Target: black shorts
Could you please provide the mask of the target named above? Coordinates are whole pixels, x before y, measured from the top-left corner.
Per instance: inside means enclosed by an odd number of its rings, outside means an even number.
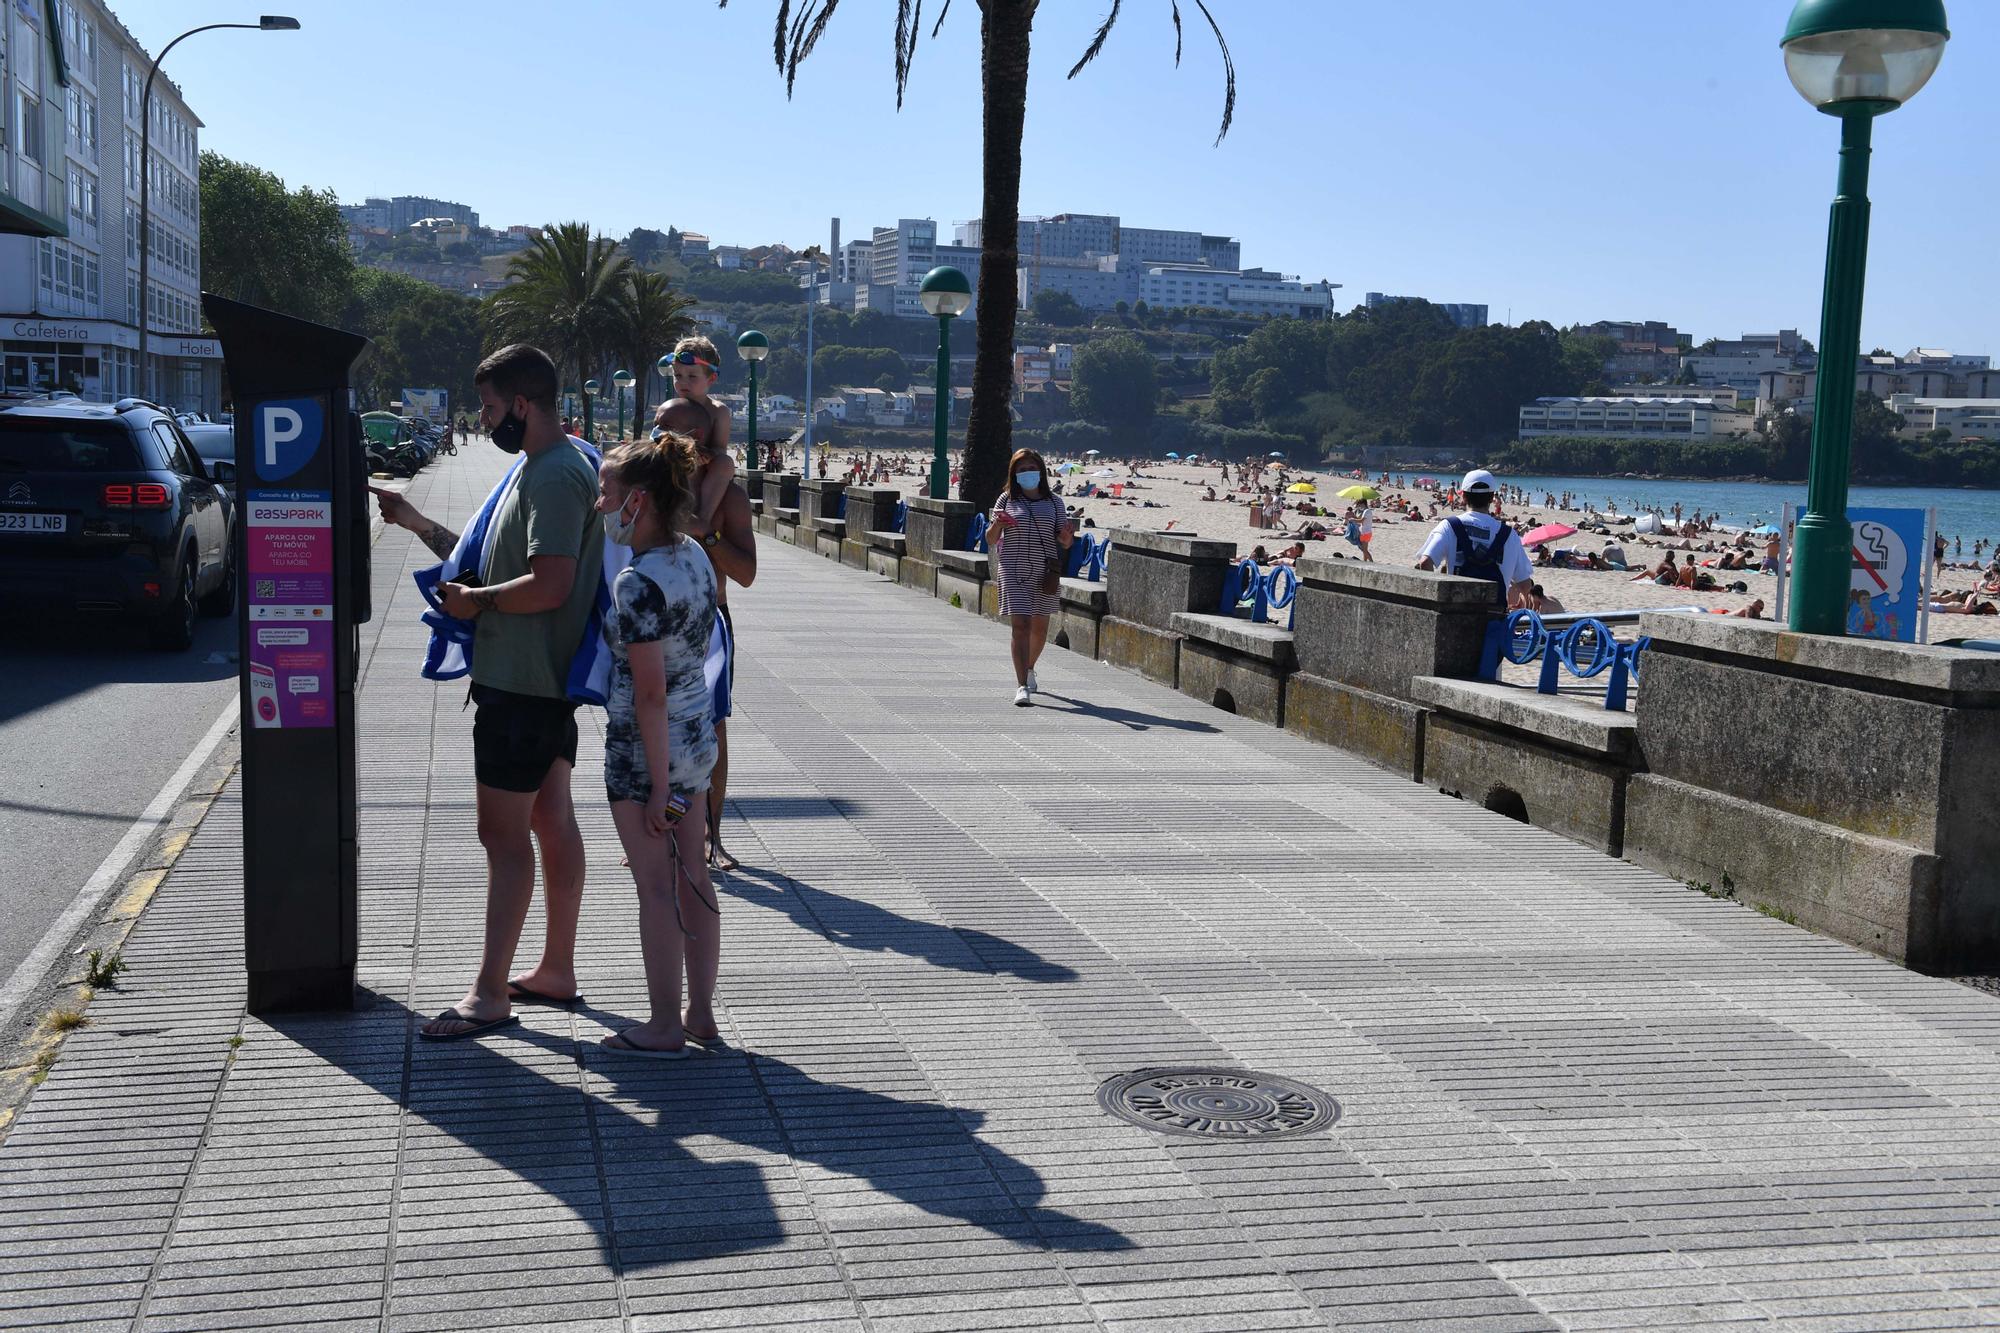
[[[574,767],[578,745],[578,732],[574,717],[575,706],[568,701],[531,696],[475,684],[471,692],[475,704],[474,739],[475,777],[479,784],[508,792],[531,793],[538,791],[556,759],[563,759]]]

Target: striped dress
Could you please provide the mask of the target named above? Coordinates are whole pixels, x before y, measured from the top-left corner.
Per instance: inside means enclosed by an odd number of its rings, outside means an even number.
[[[1039,587],[1048,559],[1062,554],[1057,538],[1058,527],[1065,517],[1060,501],[1050,499],[1023,501],[1004,493],[994,508],[1011,516],[1015,523],[998,547],[1000,610],[1003,615],[1051,616],[1059,611],[1060,597],[1041,593]]]

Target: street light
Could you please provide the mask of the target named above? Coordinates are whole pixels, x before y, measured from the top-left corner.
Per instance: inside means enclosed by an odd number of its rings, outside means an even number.
[[[672,352],[661,356],[654,365],[661,380],[663,401],[674,398],[672,379],[674,361]],[[635,420],[635,434],[638,425]]]
[[[616,389],[618,420],[618,439],[624,440],[624,419],[625,389],[634,382],[634,377],[630,371],[618,369],[611,376]],[[637,402],[634,406],[634,424],[636,433],[637,417]]]
[[[301,26],[295,18],[278,15],[264,15],[255,23],[219,23],[205,25],[186,31],[168,43],[151,63],[142,92],[140,173],[141,179],[141,207],[139,217],[139,309],[133,313],[139,332],[138,349],[139,397],[150,399],[148,358],[150,315],[150,97],[153,81],[163,60],[182,40],[202,32],[220,29],[238,29],[268,31],[297,31]]]
[[[757,455],[757,387],[758,364],[769,354],[769,339],[759,331],[752,329],[744,332],[738,339],[736,344],[739,355],[748,365],[749,371],[746,421],[747,429],[746,461],[755,463]]]
[[[1817,109],[1842,120],[1837,192],[1830,215],[1806,511],[1796,527],[1789,625],[1797,633],[1844,634],[1853,563],[1852,532],[1847,513],[1848,477],[1870,207],[1866,194],[1873,118],[1897,108],[1920,90],[1936,69],[1949,36],[1943,0],[1797,0],[1782,41],[1787,73],[1796,90]]]
[[[947,455],[951,385],[950,374],[949,330],[951,321],[966,310],[972,302],[972,292],[967,276],[955,267],[939,266],[928,272],[920,284],[919,297],[925,311],[939,319],[939,338],[936,383],[934,455],[929,488],[931,498],[948,498],[949,474]]]
[[[583,401],[582,405],[583,427],[583,437],[595,445],[594,428],[593,400],[601,389],[601,384],[596,378],[586,379],[583,385]]]

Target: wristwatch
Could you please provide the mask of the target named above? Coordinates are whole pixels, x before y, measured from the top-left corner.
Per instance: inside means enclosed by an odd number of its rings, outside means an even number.
[[[701,539],[701,543],[704,548],[711,547],[719,544],[720,538],[719,532],[710,532]]]

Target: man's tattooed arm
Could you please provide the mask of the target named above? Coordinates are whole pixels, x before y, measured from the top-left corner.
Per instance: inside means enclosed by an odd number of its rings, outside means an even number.
[[[430,522],[427,527],[418,532],[419,539],[434,553],[441,559],[448,559],[458,543],[459,536],[438,523]]]
[[[492,588],[480,588],[470,591],[471,600],[483,611],[494,611],[498,609],[499,590]]]

